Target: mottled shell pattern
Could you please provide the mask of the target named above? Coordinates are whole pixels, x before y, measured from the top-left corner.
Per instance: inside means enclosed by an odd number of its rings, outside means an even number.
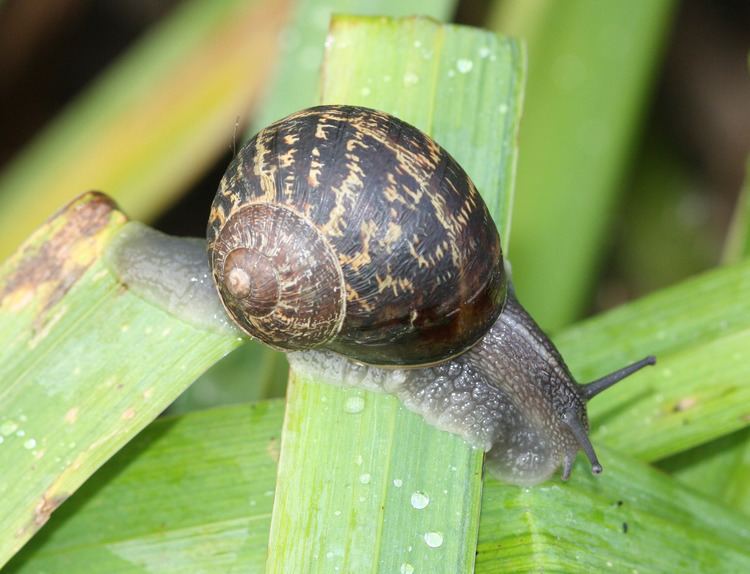
[[[212,207],[207,233],[210,264],[223,304],[242,330],[272,346],[287,350],[324,347],[366,363],[380,365],[425,365],[451,358],[473,345],[493,325],[505,302],[506,282],[498,233],[484,202],[466,173],[446,151],[419,130],[387,114],[370,109],[348,106],[322,106],[300,111],[260,131],[235,157],[223,178]]]

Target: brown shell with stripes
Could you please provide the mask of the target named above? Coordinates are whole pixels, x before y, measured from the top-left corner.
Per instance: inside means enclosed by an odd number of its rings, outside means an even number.
[[[212,206],[207,233],[210,264],[224,306],[243,331],[278,349],[295,350],[324,347],[365,363],[380,365],[427,365],[458,355],[474,344],[493,324],[502,310],[507,288],[498,233],[484,202],[467,174],[445,150],[418,129],[388,114],[366,108],[347,106],[321,106],[297,112],[263,129],[241,149],[228,168]]]

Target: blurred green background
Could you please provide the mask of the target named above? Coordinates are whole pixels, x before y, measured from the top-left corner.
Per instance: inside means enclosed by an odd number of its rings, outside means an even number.
[[[750,38],[750,4],[743,0],[711,0],[611,2],[537,0],[495,1],[426,2],[430,16],[525,37],[529,48],[525,112],[521,128],[516,200],[511,238],[513,275],[521,299],[545,329],[551,331],[719,264],[741,183],[750,142],[750,82],[746,60]],[[0,257],[6,257],[28,233],[66,200],[92,187],[113,195],[127,213],[174,235],[203,235],[208,207],[223,170],[237,147],[258,127],[312,101],[330,11],[399,13],[398,2],[260,0],[205,2],[182,0],[58,0],[50,4],[7,0],[0,4],[0,102]],[[252,345],[225,359],[179,400],[174,409],[185,410],[284,394],[285,358]]]

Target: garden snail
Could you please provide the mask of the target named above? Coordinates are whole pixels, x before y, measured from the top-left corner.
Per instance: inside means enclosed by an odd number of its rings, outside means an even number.
[[[211,210],[207,235],[210,272],[224,308],[240,330],[274,347],[290,351],[290,361],[298,370],[311,370],[348,384],[394,393],[432,424],[456,433],[487,452],[488,468],[507,482],[529,484],[547,479],[561,463],[567,479],[578,451],[583,448],[596,474],[602,470],[587,434],[586,400],[655,360],[650,356],[585,386],[576,383],[557,350],[516,299],[503,262],[498,233],[485,204],[467,174],[448,153],[421,131],[385,113],[352,106],[322,106],[295,113],[260,131],[235,157],[223,178]],[[164,237],[142,226],[129,239],[118,241],[110,258],[124,282],[182,314],[195,301],[210,299],[205,258],[198,244]],[[176,268],[166,286],[161,278],[173,251]],[[220,316],[214,301],[204,315]]]

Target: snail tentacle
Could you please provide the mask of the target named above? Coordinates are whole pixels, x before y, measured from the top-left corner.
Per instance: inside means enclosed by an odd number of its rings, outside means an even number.
[[[594,381],[581,385],[583,395],[587,401],[632,374],[647,366],[651,366],[656,364],[656,359],[652,354],[642,359],[615,371]]]

